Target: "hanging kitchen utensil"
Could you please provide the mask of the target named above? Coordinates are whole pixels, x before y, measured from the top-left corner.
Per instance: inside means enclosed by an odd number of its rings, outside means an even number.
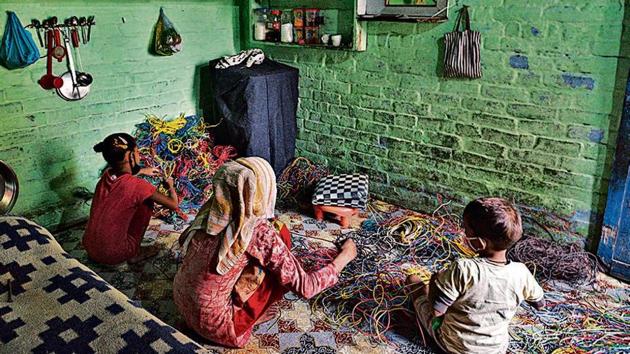
[[[17,200],[19,192],[19,184],[17,176],[11,167],[0,159],[0,215],[4,215],[10,212]]]
[[[87,41],[88,43],[91,39],[91,27],[96,24],[95,23],[94,19],[96,18],[93,16],[88,16],[87,21],[88,28],[87,35]]]
[[[82,60],[79,47],[75,47],[75,53],[78,61],[79,67],[79,71],[76,72],[76,81],[77,85],[82,86],[89,86],[93,82],[93,78],[92,75],[84,71]]]
[[[79,24],[81,28],[81,35],[82,43],[85,44],[87,43],[87,36],[86,31],[87,21],[86,17],[80,17],[79,20]]]
[[[61,62],[66,54],[66,48],[62,45],[61,34],[61,30],[58,28],[53,28],[54,45],[53,52],[53,57],[57,59],[58,62]]]
[[[70,43],[70,34],[69,32],[64,35],[64,41],[66,52],[68,69],[69,71],[63,74],[61,77],[63,81],[63,85],[59,88],[57,90],[58,95],[64,99],[70,101],[80,100],[88,94],[90,90],[90,86],[78,86],[76,74]]]
[[[59,77],[53,75],[52,70],[52,57],[54,36],[52,30],[48,30],[45,35],[47,42],[47,73],[41,77],[38,82],[41,87],[46,90],[55,88],[56,89],[60,88],[63,84],[63,80]]]
[[[41,30],[42,25],[40,21],[36,19],[32,19],[31,21],[31,25],[29,26],[33,27],[36,31],[37,35],[40,45],[40,47],[44,48],[44,45],[40,30]]]
[[[77,17],[73,16],[67,20],[67,26],[68,24],[71,28],[70,32],[71,36],[72,46],[75,48],[79,47],[80,41],[79,35],[77,27],[79,25],[79,21]]]

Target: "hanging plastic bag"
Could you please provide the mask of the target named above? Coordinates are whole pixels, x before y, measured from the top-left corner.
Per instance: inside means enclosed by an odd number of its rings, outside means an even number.
[[[33,40],[31,33],[24,29],[18,18],[14,12],[7,11],[8,17],[0,47],[0,64],[8,69],[22,68],[34,63],[40,58],[40,54],[36,44]]]
[[[181,37],[175,29],[171,22],[164,13],[162,8],[160,8],[160,14],[155,29],[155,43],[154,50],[157,55],[169,56],[180,51],[182,47],[182,41]]]

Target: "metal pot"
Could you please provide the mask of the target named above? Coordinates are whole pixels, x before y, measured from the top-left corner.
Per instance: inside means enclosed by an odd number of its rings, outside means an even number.
[[[19,185],[17,176],[11,167],[0,159],[0,215],[4,215],[10,212],[14,205],[17,200],[19,192]]]

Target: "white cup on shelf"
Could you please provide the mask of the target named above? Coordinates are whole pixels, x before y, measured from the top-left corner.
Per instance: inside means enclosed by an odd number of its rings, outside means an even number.
[[[328,34],[324,34],[321,38],[321,40],[322,44],[327,45],[328,45],[330,37],[330,35]]]
[[[336,34],[331,36],[332,44],[333,46],[338,47],[341,45],[342,36],[340,34]]]

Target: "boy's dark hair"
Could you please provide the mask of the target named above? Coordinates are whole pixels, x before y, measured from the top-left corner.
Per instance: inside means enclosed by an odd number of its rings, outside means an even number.
[[[492,245],[495,250],[504,250],[509,248],[519,240],[522,236],[522,223],[520,214],[512,204],[506,200],[501,198],[492,197],[488,198],[480,198],[470,202],[465,208],[463,215],[464,220],[472,230],[475,236],[491,241]]]
[[[123,161],[127,151],[133,151],[136,146],[135,140],[131,135],[124,133],[116,133],[106,137],[103,141],[96,144],[93,148],[95,152],[101,152],[104,158],[110,166],[112,166]]]

